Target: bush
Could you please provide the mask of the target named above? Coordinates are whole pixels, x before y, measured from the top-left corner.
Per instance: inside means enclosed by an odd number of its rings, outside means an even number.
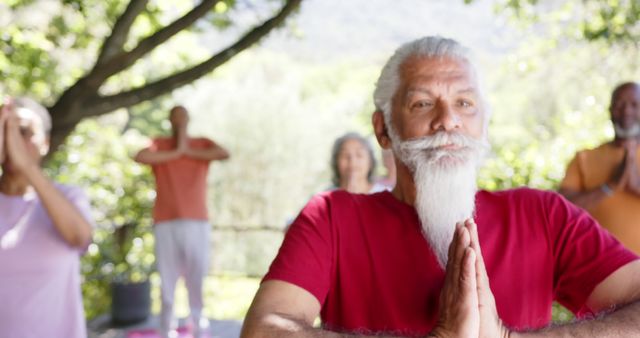
[[[130,157],[130,150],[126,145],[138,145],[142,142],[135,132],[121,135],[117,127],[107,119],[86,120],[80,124],[62,147],[55,153],[47,164],[46,169],[51,177],[57,182],[77,185],[83,187],[91,200],[95,219],[93,242],[81,261],[81,269],[84,279],[82,287],[86,316],[90,318],[108,311],[110,306],[110,283],[114,280],[125,280],[139,281],[147,278],[154,266],[153,243],[153,236],[151,232],[151,210],[155,193],[153,189],[153,178],[148,168],[136,164]]]

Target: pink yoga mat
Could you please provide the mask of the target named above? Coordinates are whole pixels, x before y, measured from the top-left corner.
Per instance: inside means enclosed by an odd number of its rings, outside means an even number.
[[[127,338],[160,338],[159,333],[154,329],[142,329],[140,330],[130,330],[127,334]],[[178,338],[192,338],[191,333],[187,327],[179,327],[177,330],[178,334]],[[210,334],[206,332],[201,336],[204,338],[211,338]]]

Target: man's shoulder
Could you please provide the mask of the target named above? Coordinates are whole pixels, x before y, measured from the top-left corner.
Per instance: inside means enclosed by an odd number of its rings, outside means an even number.
[[[340,189],[335,189],[316,193],[311,199],[308,204],[309,207],[331,209],[337,207],[344,210],[355,210],[354,207],[359,207],[377,204],[381,202],[385,204],[385,195],[390,194],[387,190],[384,191],[370,194],[356,194]]]
[[[323,203],[325,204],[342,203],[350,201],[354,201],[354,200],[358,194],[353,194],[346,191],[342,189],[331,189],[320,192],[316,194],[312,197],[310,202]]]
[[[155,137],[151,138],[150,143],[156,147],[167,146],[171,145],[173,143],[173,139],[172,137],[164,136],[158,136],[160,137]]]
[[[588,157],[603,155],[605,155],[609,153],[613,148],[613,146],[611,142],[606,142],[597,146],[583,149],[582,149],[577,152],[577,156]]]
[[[352,193],[342,189],[333,189],[318,193],[321,195],[330,200],[338,200],[342,201],[347,200],[353,201],[355,203],[370,203],[378,201],[386,195],[390,194],[389,190],[384,190],[372,193]]]
[[[483,206],[488,206],[498,204],[502,204],[511,207],[515,205],[521,205],[531,207],[542,204],[545,205],[556,203],[561,201],[564,199],[561,195],[554,191],[536,189],[527,187],[519,187],[515,188],[495,191],[482,190],[478,192],[477,197],[479,204]]]

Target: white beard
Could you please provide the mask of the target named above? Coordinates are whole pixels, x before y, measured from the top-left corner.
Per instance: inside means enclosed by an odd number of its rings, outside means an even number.
[[[640,123],[635,123],[630,127],[625,129],[618,123],[614,123],[614,128],[615,134],[618,138],[623,139],[627,139],[637,137],[640,133]]]
[[[473,217],[475,205],[475,195],[477,191],[476,180],[477,170],[486,151],[489,147],[487,141],[479,141],[464,135],[441,132],[431,136],[400,142],[393,142],[395,151],[399,156],[400,160],[412,171],[416,192],[415,207],[420,219],[424,235],[431,247],[441,267],[445,268],[448,258],[448,249],[453,237],[457,223]],[[436,148],[446,144],[457,144],[460,149],[450,150]]]

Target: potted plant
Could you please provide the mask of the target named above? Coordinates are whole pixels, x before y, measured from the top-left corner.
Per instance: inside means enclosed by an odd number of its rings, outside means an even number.
[[[150,313],[151,300],[149,275],[152,271],[154,258],[152,253],[144,244],[144,237],[149,237],[150,233],[139,228],[136,223],[127,223],[114,229],[113,236],[112,251],[106,250],[102,252],[106,259],[112,261],[111,282],[111,318],[113,323],[117,325],[128,325],[146,320]]]

